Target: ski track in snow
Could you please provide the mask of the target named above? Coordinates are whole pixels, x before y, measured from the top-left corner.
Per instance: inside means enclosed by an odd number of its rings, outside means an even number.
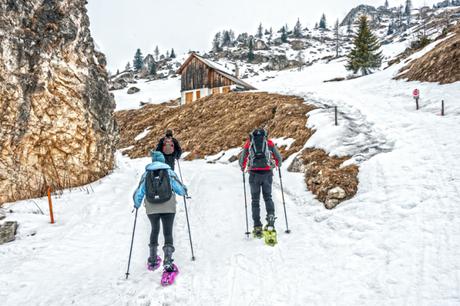
[[[139,212],[129,280],[124,280],[134,217],[131,196],[148,159],[131,160],[118,154],[118,166],[112,174],[92,184],[93,192],[74,190],[54,199],[57,224],[49,225],[47,216],[36,214],[36,208],[30,200],[7,205],[14,213],[7,216],[21,221],[17,241],[0,246],[0,300],[2,305],[315,305],[460,305],[460,293],[460,152],[458,119],[460,108],[452,103],[460,99],[460,85],[445,86],[389,81],[393,68],[365,78],[334,84],[323,84],[315,70],[322,65],[315,65],[305,71],[285,73],[258,86],[264,90],[300,95],[321,109],[311,111],[309,121],[317,131],[307,143],[339,155],[349,154],[360,164],[359,189],[355,197],[329,212],[307,191],[301,174],[286,172],[283,166],[283,180],[291,235],[286,233],[278,174],[274,178],[274,198],[276,206],[279,244],[273,248],[264,245],[263,241],[245,237],[245,214],[241,173],[235,164],[208,164],[204,160],[180,163],[191,198],[188,203],[196,261],[192,263],[183,202],[179,197],[174,234],[176,250],[175,259],[181,271],[174,286],[163,288],[160,284],[161,271],[149,272],[146,267],[150,226],[143,208]],[[408,94],[413,86],[420,86],[425,96],[421,110],[416,112]],[[440,97],[449,97],[449,111],[446,117],[438,116],[437,108]],[[339,106],[339,127],[333,127],[333,106]],[[37,201],[46,214],[46,198]],[[342,68],[331,66],[329,72],[337,73]],[[250,226],[250,196],[248,191],[248,209]]]

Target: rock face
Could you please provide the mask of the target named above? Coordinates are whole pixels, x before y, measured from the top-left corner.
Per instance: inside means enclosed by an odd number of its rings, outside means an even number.
[[[132,94],[136,93],[140,91],[140,89],[136,87],[130,87],[127,92],[128,94]]]
[[[84,184],[95,180],[105,175],[113,168],[116,139],[116,127],[113,117],[115,105],[113,98],[108,91],[104,55],[95,51],[89,28],[89,20],[85,6],[86,0],[0,0],[0,199],[0,203],[44,195],[48,184],[54,189]]]

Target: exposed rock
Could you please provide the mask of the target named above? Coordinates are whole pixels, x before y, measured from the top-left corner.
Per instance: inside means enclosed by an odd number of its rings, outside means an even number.
[[[282,70],[288,67],[289,66],[289,62],[286,56],[284,55],[276,55],[278,56],[273,56],[270,60],[268,66],[267,64],[267,69],[272,70]]]
[[[269,50],[269,48],[264,41],[260,40],[257,40],[254,45],[254,50]]]
[[[115,103],[108,90],[105,56],[95,50],[93,40],[90,35],[88,18],[84,0],[15,0],[0,0],[0,195],[0,203],[44,195],[48,184],[55,189],[85,184],[104,176],[113,168],[116,137],[116,128],[113,116]]]
[[[287,170],[290,172],[294,172],[301,173],[305,172],[305,168],[303,160],[298,156],[296,156],[293,160],[291,164],[289,166]]]
[[[339,203],[339,200],[337,199],[327,199],[325,203],[325,207],[328,209],[332,209],[336,207]]]
[[[339,203],[354,196],[356,194],[358,186],[358,168],[356,165],[340,166],[350,157],[338,157],[328,156],[324,150],[318,149],[312,149],[311,148],[303,150],[301,157],[305,166],[305,180],[309,189],[321,202],[325,203],[327,208],[332,208]],[[343,195],[341,191],[345,192],[345,198]],[[336,196],[331,198],[330,194]]]
[[[305,49],[305,43],[303,41],[299,40],[293,40],[295,41],[291,41],[290,43],[293,50],[298,51]]]
[[[2,219],[6,218],[6,216],[5,212],[1,209],[0,210],[0,220],[4,220]]]
[[[375,21],[378,19],[379,15],[385,15],[390,16],[392,12],[385,9],[377,9],[373,6],[363,4],[356,7],[351,10],[346,16],[340,24],[340,26],[347,26],[348,24],[352,24],[356,22],[359,18],[360,16],[364,15],[368,16],[368,20],[369,19],[371,24],[375,26]]]
[[[8,221],[0,225],[0,245],[6,243],[10,242],[15,240],[16,230],[17,232],[18,223],[15,221]]]
[[[130,87],[127,92],[128,94],[132,94],[136,93],[140,91],[140,89],[136,87]]]
[[[344,190],[340,187],[336,187],[334,188],[329,190],[327,194],[327,197],[331,199],[336,199],[340,200],[345,198],[346,196],[346,194]]]
[[[281,38],[277,38],[273,40],[273,42],[275,46],[279,46],[283,44],[283,42]]]

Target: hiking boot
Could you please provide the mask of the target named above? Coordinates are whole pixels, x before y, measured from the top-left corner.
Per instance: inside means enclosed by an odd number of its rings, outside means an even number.
[[[267,215],[266,220],[267,220],[267,224],[264,229],[265,230],[274,230],[274,226],[276,218],[274,215]]]
[[[168,272],[172,272],[175,270],[175,266],[173,263],[174,259],[173,261],[172,255],[175,250],[174,246],[170,245],[166,245],[163,247],[164,255],[164,270]]]
[[[253,237],[256,238],[260,239],[263,238],[263,230],[262,226],[254,226],[253,232],[251,233],[253,233]]]

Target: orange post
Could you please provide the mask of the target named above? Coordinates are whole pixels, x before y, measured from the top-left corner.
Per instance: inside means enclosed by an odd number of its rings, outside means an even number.
[[[56,223],[54,221],[54,217],[52,204],[51,193],[51,188],[52,187],[48,186],[48,191],[47,191],[49,206],[50,216],[51,224],[52,224]]]

